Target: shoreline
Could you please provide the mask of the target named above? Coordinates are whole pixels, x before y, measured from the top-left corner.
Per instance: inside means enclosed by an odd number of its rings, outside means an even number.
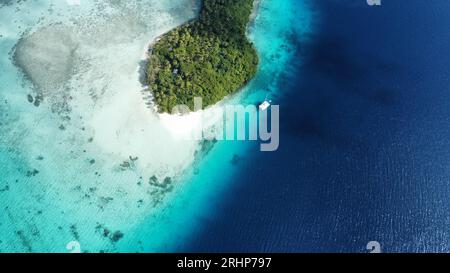
[[[145,102],[157,115],[158,118],[163,119],[172,123],[177,123],[174,121],[171,122],[169,117],[173,117],[186,118],[197,112],[206,112],[208,109],[213,108],[217,109],[218,106],[225,101],[230,97],[233,97],[240,93],[256,76],[256,75],[233,93],[226,96],[216,103],[206,108],[199,111],[192,111],[188,113],[183,114],[161,113],[158,110],[158,105],[154,101],[154,95],[149,86],[147,80],[148,72],[148,68],[150,61],[151,56],[154,45],[160,41],[164,36],[173,31],[177,29],[181,28],[185,25],[198,19],[198,13],[197,17],[187,21],[183,24],[161,34],[149,41],[144,48],[144,53],[143,53],[140,61],[139,78],[141,84],[143,88],[142,93],[150,93],[146,96],[149,100]],[[253,26],[258,15],[262,0],[254,0],[253,5],[252,11],[250,15],[246,28],[246,36],[249,40],[249,31]],[[259,53],[257,49],[254,44],[254,42],[250,40],[254,49],[260,59]],[[258,65],[257,71],[259,71],[259,63]]]
[[[213,15],[217,15],[224,10],[232,8],[236,3],[226,4],[217,8],[219,13],[209,11],[207,15],[203,14],[200,8],[198,16],[152,39],[145,48],[142,61],[144,68],[141,82],[144,88],[153,93],[152,107],[159,113],[171,113],[173,108],[178,105],[187,104],[192,108],[193,98],[201,95],[205,106],[213,106],[228,96],[235,94],[245,87],[256,75],[259,65],[259,55],[253,43],[249,38],[248,30],[252,26],[257,15],[260,2],[256,0],[251,0],[252,6],[248,0],[245,5],[239,6],[239,9],[243,9],[247,18],[244,26],[244,15],[235,15],[236,26],[223,27],[223,22],[202,23],[207,31],[201,35],[196,32],[197,22],[210,22],[204,18]],[[238,37],[246,37],[235,40],[237,44],[229,43],[233,46],[225,46],[209,54],[215,55],[210,58],[219,58],[226,64],[224,68],[213,67],[213,59],[206,58],[201,64],[197,62],[194,55],[181,46],[182,52],[171,57],[161,52],[158,42],[161,42],[163,50],[172,51],[173,46],[178,49],[179,45],[174,43],[178,38],[173,41],[165,38],[174,36],[181,37],[188,34],[177,34],[186,28],[188,32],[194,32],[197,40],[193,43],[194,50],[204,51],[200,41],[212,35],[217,35],[218,30],[223,32],[225,36],[217,36],[219,40]],[[239,59],[230,62],[229,59],[233,51],[241,51],[242,55]],[[218,5],[208,1],[203,5]],[[237,32],[227,32],[235,27]],[[167,63],[167,67],[163,69],[163,63]],[[212,76],[216,81],[209,80]],[[196,87],[181,87],[187,85]],[[237,21],[240,16],[242,22]],[[171,74],[180,75],[175,77]],[[226,81],[227,77],[232,77]],[[154,51],[155,47],[159,50]],[[206,73],[210,76],[205,77]]]

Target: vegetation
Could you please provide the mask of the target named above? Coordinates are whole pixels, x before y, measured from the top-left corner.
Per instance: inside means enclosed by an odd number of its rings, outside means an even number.
[[[235,92],[242,87],[256,74],[258,62],[258,56],[252,44],[247,39],[245,34],[247,25],[253,6],[253,0],[204,0],[198,19],[192,21],[167,33],[153,46],[148,69],[148,83],[160,112],[171,112],[175,105],[187,105],[192,111],[195,97],[202,97],[204,107],[215,104],[226,96]]]

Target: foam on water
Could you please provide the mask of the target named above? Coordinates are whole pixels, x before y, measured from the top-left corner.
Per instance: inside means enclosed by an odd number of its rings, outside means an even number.
[[[236,159],[244,156],[247,151],[254,151],[255,145],[246,143],[220,142],[212,147],[211,143],[181,140],[153,111],[146,103],[147,97],[139,80],[143,53],[148,42],[163,33],[195,16],[199,2],[190,0],[170,1],[153,0],[145,1],[80,1],[80,5],[69,5],[64,1],[11,1],[0,9],[0,119],[0,208],[5,212],[0,214],[0,251],[41,251],[64,252],[67,243],[74,240],[80,242],[82,251],[170,251],[181,247],[193,230],[214,211],[215,205],[231,182]],[[310,13],[303,1],[262,0],[253,23],[249,30],[249,36],[255,43],[261,58],[260,73],[242,92],[226,101],[255,103],[269,93],[278,94],[276,87],[292,56],[291,40],[293,33],[302,34],[309,31]],[[197,155],[210,151],[203,160]]]

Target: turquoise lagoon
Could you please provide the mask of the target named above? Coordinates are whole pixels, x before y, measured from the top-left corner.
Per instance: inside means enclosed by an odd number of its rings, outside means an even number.
[[[0,173],[0,252],[68,252],[67,244],[74,241],[79,243],[81,252],[168,252],[182,250],[211,215],[219,213],[221,197],[232,193],[234,174],[245,171],[247,155],[260,153],[257,142],[218,142],[214,144],[180,140],[170,134],[147,105],[149,99],[139,81],[139,66],[147,45],[152,39],[195,16],[200,2],[191,0],[107,1],[82,1],[74,1],[8,1],[0,7]],[[246,88],[223,103],[255,104],[268,96],[275,101],[284,93],[276,88],[285,73],[289,73],[295,48],[293,36],[307,38],[313,27],[313,13],[308,1],[290,0],[261,0],[257,6],[248,35],[257,47],[261,61],[258,75]],[[166,181],[166,185],[150,183],[155,180]]]

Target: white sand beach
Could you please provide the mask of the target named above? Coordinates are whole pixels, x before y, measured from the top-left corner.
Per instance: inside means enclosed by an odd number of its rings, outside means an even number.
[[[114,242],[98,234],[99,226],[113,230],[120,228],[124,232],[158,210],[161,203],[170,191],[148,182],[153,176],[160,181],[171,181],[171,189],[178,186],[179,178],[193,162],[200,141],[185,137],[200,124],[199,113],[183,117],[158,115],[149,103],[149,94],[139,81],[144,51],[148,41],[196,16],[196,1],[184,0],[179,3],[152,1],[148,3],[130,2],[108,4],[94,3],[89,7],[80,5],[84,10],[77,15],[63,13],[77,11],[75,6],[68,11],[64,3],[52,7],[57,11],[54,16],[41,21],[23,35],[14,52],[15,68],[13,63],[8,71],[21,69],[25,77],[23,87],[6,90],[2,95],[11,102],[16,101],[14,110],[21,115],[14,118],[14,123],[3,125],[3,141],[9,145],[14,141],[17,151],[4,154],[0,161],[9,175],[20,181],[29,181],[34,183],[22,183],[8,193],[12,199],[23,191],[29,192],[32,197],[15,204],[12,222],[34,225],[43,237],[32,246],[38,249],[51,249],[62,250],[58,244],[53,244],[53,234],[63,232],[68,239],[72,237],[91,238],[89,247],[96,249],[114,247]],[[0,238],[21,251],[22,245],[14,230],[9,230]],[[39,211],[39,218],[30,218],[26,214],[30,206]],[[15,12],[26,14],[37,8],[30,4]],[[51,210],[44,209],[50,206],[55,208]]]

